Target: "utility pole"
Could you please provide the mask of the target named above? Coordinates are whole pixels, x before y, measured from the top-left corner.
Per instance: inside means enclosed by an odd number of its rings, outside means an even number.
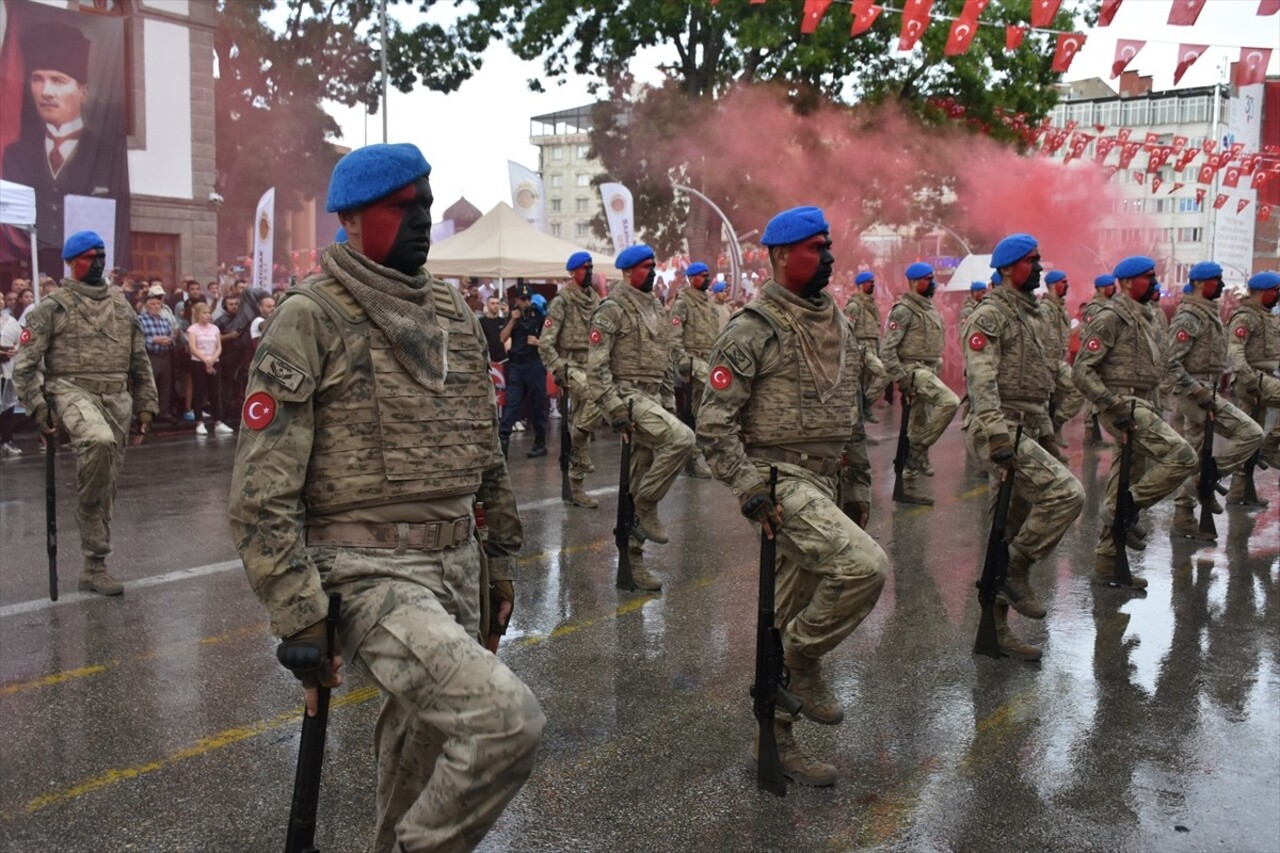
[[[1218,211],[1214,204],[1220,189],[1219,176],[1220,170],[1215,170],[1210,193],[1206,194],[1206,199],[1209,203],[1208,214],[1208,227],[1206,231],[1206,250],[1203,254],[1207,257],[1215,257],[1216,223]],[[1220,100],[1220,89],[1228,68],[1228,61],[1225,57],[1220,63],[1218,79],[1215,80],[1211,104],[1212,113],[1211,138],[1215,146],[1214,154],[1220,153],[1216,146],[1220,143],[1220,131],[1219,126],[1221,109]]]
[[[382,131],[383,143],[388,142],[388,61],[387,52],[389,37],[387,19],[387,0],[380,0],[381,54],[382,113]]]

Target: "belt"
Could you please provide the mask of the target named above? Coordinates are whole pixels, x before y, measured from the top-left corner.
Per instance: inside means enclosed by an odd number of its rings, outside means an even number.
[[[64,375],[49,378],[64,380],[80,388],[97,394],[120,393],[127,390],[127,383],[123,381],[104,381]]]
[[[306,526],[305,541],[307,545],[323,545],[382,549],[435,551],[449,549],[464,543],[473,535],[473,517],[469,515],[454,520],[418,524],[396,523],[341,522],[318,526]]]
[[[840,459],[835,457],[816,457],[775,447],[763,446],[747,448],[747,453],[749,457],[785,463],[800,467],[822,476],[830,477],[836,475],[840,468]]]
[[[1145,388],[1127,385],[1121,386],[1117,386],[1107,385],[1108,390],[1114,394],[1124,396],[1135,396],[1145,399],[1149,399],[1156,390],[1155,386]]]

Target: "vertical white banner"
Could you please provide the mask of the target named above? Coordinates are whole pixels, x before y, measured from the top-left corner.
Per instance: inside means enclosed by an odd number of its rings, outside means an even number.
[[[538,174],[524,166],[513,161],[508,161],[509,176],[513,207],[520,216],[536,229],[543,233],[547,232],[545,189],[542,179]]]
[[[1229,285],[1243,287],[1253,270],[1257,207],[1257,190],[1252,189],[1252,176],[1238,176],[1237,186],[1233,188],[1220,183],[1222,178],[1231,168],[1239,166],[1239,160],[1227,162],[1219,174],[1218,192],[1229,196],[1223,208],[1209,212],[1214,219],[1212,258],[1224,267],[1224,281]],[[1228,120],[1218,141],[1220,151],[1229,150],[1233,143],[1242,143],[1245,151],[1258,151],[1261,141],[1261,118],[1264,90],[1262,83],[1236,89],[1236,95],[1230,98]],[[1206,197],[1206,204],[1212,204],[1211,194]]]
[[[266,191],[259,200],[254,218],[254,242],[251,286],[268,292],[272,292],[274,227],[274,195],[275,191],[274,187]]]
[[[619,183],[605,183],[600,186],[603,207],[613,243],[615,256],[635,242],[633,197],[629,189]]]
[[[64,200],[64,236],[69,236],[76,232],[86,230],[94,231],[103,239],[106,253],[105,270],[109,273],[114,265],[115,254],[114,250],[116,210],[116,200],[108,198],[67,194]],[[53,271],[48,272],[56,278],[61,278]]]

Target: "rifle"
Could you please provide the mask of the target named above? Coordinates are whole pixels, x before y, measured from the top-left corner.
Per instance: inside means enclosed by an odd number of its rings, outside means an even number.
[[[330,695],[330,688],[321,685],[317,689],[317,714],[308,717],[304,708],[298,759],[286,842],[285,853],[319,853],[314,842]],[[327,659],[332,661],[342,595],[330,592],[326,626]]]
[[[1104,439],[1101,429],[1099,415],[1095,411],[1091,418],[1091,429],[1090,440],[1093,445],[1100,445],[1104,443]]]
[[[1008,542],[1006,538],[1007,519],[1013,491],[1015,475],[1011,460],[1010,467],[1002,470],[992,523],[988,538],[982,574],[976,585],[980,607],[980,620],[973,652],[995,658],[1001,657],[995,623],[994,610],[997,594],[1004,588],[1010,560]],[[1023,425],[1019,423],[1013,444],[1015,455],[1023,433]]]
[[[1133,442],[1136,412],[1136,399],[1131,402],[1129,428],[1121,433],[1121,456],[1118,476],[1116,505],[1111,528],[1111,535],[1115,552],[1114,585],[1125,586],[1132,586],[1132,576],[1126,549],[1128,529],[1131,523],[1133,514],[1133,501],[1130,488]]]
[[[896,452],[893,462],[895,479],[892,499],[896,502],[905,502],[904,475],[910,452],[910,443],[908,431],[909,420],[913,403],[914,387],[914,372],[913,370],[908,391],[902,395],[902,414]]]
[[[630,475],[631,453],[630,436],[624,432],[622,441],[617,511],[614,530],[615,542],[618,552],[618,564],[615,588],[632,591],[636,589],[631,569],[629,553],[629,539],[634,536],[642,541],[643,537],[634,522],[634,507],[633,498],[630,492]],[[628,401],[628,420],[630,423],[632,412],[632,403]]]
[[[1230,502],[1242,506],[1258,507],[1263,505],[1258,497],[1254,478],[1255,468],[1262,467],[1265,471],[1266,465],[1261,459],[1261,449],[1257,448],[1245,462],[1240,472],[1244,480],[1243,494],[1240,500]],[[1251,418],[1260,425],[1265,425],[1265,412],[1260,395],[1255,400],[1250,412]]]
[[[787,689],[789,675],[785,667],[781,634],[775,623],[776,561],[776,538],[770,538],[762,528],[760,543],[760,560],[755,679],[749,692],[753,700],[753,712],[758,724],[757,788],[781,796],[786,796],[786,787],[774,729],[775,712],[779,706],[787,714],[798,715],[802,706],[801,700]],[[770,510],[776,503],[777,467],[770,466]]]
[[[57,602],[58,598],[57,558],[56,478],[55,469],[55,457],[58,441],[58,433],[56,429],[46,437],[46,520],[49,596],[51,601]]]
[[[683,396],[679,398],[678,418],[691,430],[696,433],[696,423],[692,411],[692,398],[694,377],[693,372],[693,359],[689,358],[689,378],[685,383]],[[698,453],[694,452],[685,462],[684,473],[691,477],[695,476],[695,459]]]
[[[1204,435],[1200,452],[1200,474],[1197,493],[1200,504],[1199,531],[1216,539],[1217,531],[1212,510],[1215,491],[1225,495],[1227,490],[1221,487],[1219,483],[1220,475],[1217,460],[1214,454],[1214,442],[1216,435],[1216,401],[1217,389],[1215,385],[1210,408],[1205,413]]]
[[[566,370],[566,385],[560,388],[560,397],[558,403],[561,424],[560,435],[559,463],[562,476],[562,501],[571,501],[570,464],[572,449],[572,441],[570,429],[570,416],[567,381],[567,367]]]

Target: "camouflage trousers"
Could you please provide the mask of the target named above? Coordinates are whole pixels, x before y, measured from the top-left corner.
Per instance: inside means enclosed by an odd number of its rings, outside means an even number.
[[[68,433],[77,456],[77,516],[82,552],[85,557],[104,559],[111,553],[110,530],[118,477],[123,466],[126,442],[132,415],[132,399],[127,391],[106,394],[90,393],[66,379],[52,379],[46,389],[45,395],[51,410]]]
[[[1219,396],[1216,400],[1214,411],[1216,436],[1227,440],[1217,446],[1222,448],[1216,455],[1220,476],[1236,473],[1263,442],[1262,428],[1233,404]],[[1181,415],[1181,433],[1197,457],[1195,476],[1200,473],[1199,456],[1204,441],[1206,412],[1184,395],[1173,395],[1172,400],[1177,414]],[[1175,497],[1175,504],[1192,508],[1198,501],[1194,481],[1188,479]]]
[[[637,390],[624,390],[621,394],[623,402],[631,404],[632,434],[633,446],[631,456],[631,491],[634,498],[656,504],[665,496],[695,449],[695,440],[693,431],[649,396]]]
[[[1053,417],[1049,432],[1053,433],[1063,424],[1075,417],[1083,408],[1084,396],[1076,387],[1071,372],[1071,368],[1063,361],[1058,361],[1055,370],[1055,385],[1051,398]]]
[[[842,512],[836,501],[834,478],[823,478],[802,468],[776,462],[778,470],[777,503],[782,506],[783,520],[777,538],[776,622],[788,650],[816,659],[832,650],[858,626],[874,608],[888,574],[888,559],[878,544]],[[756,462],[757,469],[766,480],[769,475],[768,464]]]
[[[868,402],[873,402],[883,395],[890,379],[878,354],[878,341],[866,341],[863,346],[863,354],[864,362],[862,372],[862,379],[863,395]]]
[[[394,851],[398,842],[407,851],[467,851],[479,843],[530,774],[545,718],[534,695],[502,662],[479,643],[481,605],[479,544],[473,539],[455,548],[434,552],[325,547],[308,549],[322,573],[326,590],[343,594],[339,639],[344,656],[380,688],[382,702],[373,740],[378,768],[375,851]]]
[[[901,387],[914,387],[912,408],[908,425],[908,435],[913,450],[924,451],[936,443],[953,419],[959,407],[960,399],[939,377],[933,368],[917,363],[909,367],[915,385],[910,378]]]
[[[1148,399],[1139,399],[1134,414],[1133,438],[1134,446],[1130,476],[1130,492],[1137,508],[1143,509],[1153,505],[1176,490],[1196,468],[1197,458],[1191,447],[1162,417],[1161,409]],[[1109,410],[1099,413],[1100,424],[1114,439],[1110,469],[1106,484],[1105,504],[1113,513],[1116,505],[1122,446],[1120,442],[1121,435]],[[1114,557],[1115,553],[1110,528],[1100,524],[1099,539],[1094,553],[1099,556]],[[1126,401],[1134,398],[1124,397]]]
[[[1043,560],[1059,542],[1081,511],[1084,499],[1083,487],[1067,468],[1046,450],[1037,439],[1043,423],[1049,421],[1046,417],[1031,420],[1015,450],[1013,465],[1013,489],[1007,521],[1006,536],[1011,553],[1018,553],[1031,563]],[[994,474],[991,480],[989,517],[993,515],[999,488],[1000,467],[991,461],[987,437],[973,423],[966,433],[966,446],[970,453]],[[1005,418],[1011,440],[1017,433],[1017,422]]]
[[[1265,429],[1268,409],[1280,409],[1280,378],[1266,374],[1259,374],[1260,383],[1259,394],[1257,398],[1247,394],[1241,382],[1237,380],[1232,386],[1233,394],[1244,412],[1258,412],[1258,419],[1254,422]],[[1277,418],[1271,430],[1265,434],[1263,445],[1264,453],[1268,447],[1275,453],[1275,449],[1280,443],[1280,418]]]
[[[581,365],[571,364],[566,367],[566,375],[571,404],[570,422],[571,426],[571,437],[570,478],[582,480],[593,470],[590,455],[590,442],[592,435],[603,419],[603,413],[598,403],[592,399],[587,390],[587,373]]]

